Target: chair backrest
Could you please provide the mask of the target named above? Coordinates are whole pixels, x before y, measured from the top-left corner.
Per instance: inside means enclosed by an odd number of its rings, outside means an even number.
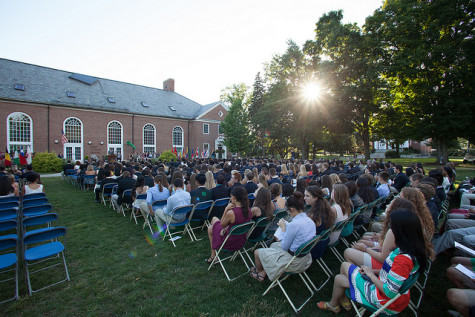
[[[25,207],[22,209],[23,217],[25,217],[43,214],[47,213],[53,209],[52,205],[50,204],[45,204],[43,205],[35,206]]]
[[[27,234],[23,237],[22,242],[25,245],[42,242],[54,239],[67,234],[67,227],[51,227],[53,228],[48,228],[44,230],[29,234]]]
[[[16,219],[18,214],[18,208],[9,208],[11,209],[6,209],[0,210],[0,221],[14,219]]]
[[[41,197],[46,197],[46,194],[44,193],[31,193],[33,194],[28,194],[23,196],[22,200],[24,201],[32,199],[43,198]]]
[[[141,193],[143,194],[138,194],[135,199],[138,200],[142,200],[146,199],[147,195],[146,193]]]
[[[230,230],[228,235],[230,236],[235,235],[242,235],[247,233],[254,225],[255,224],[254,221],[250,221],[242,224],[233,226]]]
[[[49,223],[57,220],[59,216],[55,213],[48,213],[46,214],[45,214],[34,216],[29,217],[24,219],[22,223],[23,227],[26,228],[26,227]]]
[[[196,210],[205,210],[210,208],[214,203],[214,201],[210,200],[209,201],[205,201],[197,203],[194,208],[196,212]]]
[[[20,197],[18,196],[6,196],[4,197],[0,197],[0,204],[12,202],[16,202],[18,203],[20,201]]]
[[[118,189],[118,185],[117,184],[113,186],[112,189],[112,194],[116,194]]]
[[[230,200],[230,197],[225,197],[227,198],[223,198],[215,200],[214,205],[215,206],[217,207],[224,206],[228,205]]]
[[[159,207],[157,208],[165,207],[167,204],[167,199],[161,199],[163,200],[158,200],[153,202],[152,205],[152,207]]]
[[[194,207],[194,205],[183,205],[185,206],[180,206],[175,208],[172,212],[171,215],[172,219],[177,220],[182,220],[186,218],[186,215],[192,211]]]
[[[254,200],[255,198],[254,193],[249,193],[248,196],[249,201],[250,200]]]
[[[66,175],[68,176],[72,176],[76,175],[77,171],[74,169],[66,169]]]
[[[251,236],[255,229],[259,227],[267,227],[270,221],[266,218],[268,217],[261,217],[257,219],[258,220],[254,222],[254,225],[250,231],[249,230],[248,236]]]
[[[0,250],[3,250],[15,247],[17,247],[18,243],[18,242],[17,238],[11,237],[5,238],[1,238],[0,236]]]
[[[42,198],[31,199],[24,201],[23,202],[23,207],[37,206],[47,204],[49,203],[49,201],[46,197],[42,197]]]
[[[405,281],[404,281],[399,290],[399,293],[402,294],[406,293],[417,281],[419,277],[419,272],[417,272],[409,276]]]
[[[299,257],[299,256],[303,256],[309,253],[316,244],[320,241],[321,237],[319,234],[308,241],[304,243],[295,251],[294,256]]]
[[[332,232],[336,232],[341,231],[346,224],[348,219],[344,219],[346,220],[343,220],[335,224],[332,230]]]
[[[122,195],[123,198],[127,196],[131,196],[132,194],[132,189],[127,189],[126,191],[125,189]]]
[[[117,186],[117,183],[108,183],[103,186],[103,188],[102,193],[105,194],[110,194],[113,190],[114,187]]]
[[[13,229],[17,229],[17,221],[14,219],[7,219],[9,220],[0,221],[0,232],[1,232]]]
[[[332,231],[333,227],[331,227],[323,231],[319,234],[317,235],[320,236],[320,240],[318,241],[323,241],[329,239],[329,237]]]
[[[0,210],[10,209],[14,208],[18,208],[19,206],[19,202],[15,202],[11,201],[13,202],[0,202]]]
[[[274,214],[274,220],[279,220],[287,216],[288,212],[287,213],[287,209],[283,209],[278,211]]]

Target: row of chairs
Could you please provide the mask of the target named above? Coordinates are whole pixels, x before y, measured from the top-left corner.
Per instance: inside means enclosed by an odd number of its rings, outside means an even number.
[[[67,230],[65,227],[52,227],[51,224],[58,219],[58,215],[54,213],[50,213],[52,207],[43,193],[24,196],[21,201],[20,197],[12,196],[0,198],[0,250],[2,253],[0,256],[0,274],[9,274],[14,271],[14,276],[5,279],[0,282],[2,283],[15,280],[15,291],[13,297],[2,301],[1,303],[7,302],[12,300],[19,299],[18,281],[20,260],[24,265],[29,294],[36,292],[65,281],[69,281],[69,275],[64,254],[66,234]],[[33,289],[31,277],[35,274],[62,263],[57,263],[47,266],[41,263],[59,258],[60,256],[66,272],[66,279],[46,285],[37,289]],[[64,244],[57,239],[64,236]],[[13,208],[9,208],[14,204],[17,204]],[[9,207],[2,210],[5,206]],[[37,269],[38,265],[42,268]]]

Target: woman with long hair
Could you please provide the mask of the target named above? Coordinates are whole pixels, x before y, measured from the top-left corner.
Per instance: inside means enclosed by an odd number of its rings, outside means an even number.
[[[336,215],[335,223],[338,223],[347,219],[351,213],[353,207],[351,202],[349,198],[348,188],[343,184],[335,184],[331,193],[331,198],[334,203],[332,207],[333,211]],[[335,231],[330,234],[330,238],[329,245],[334,244],[338,239],[340,235],[341,231]]]
[[[257,184],[258,183],[258,179],[259,175],[258,170],[255,166],[252,170],[253,176],[254,174],[253,182]]]
[[[11,196],[17,195],[19,194],[15,194],[15,189],[13,185],[13,183],[11,179],[8,175],[3,175],[5,176],[0,176],[0,197]]]
[[[285,209],[285,199],[281,197],[282,191],[282,185],[278,183],[273,183],[269,188],[269,189],[271,193],[271,198],[273,203],[275,207],[275,211],[281,210]]]
[[[206,180],[205,185],[206,189],[212,190],[211,189],[215,187],[216,187],[216,185],[213,174],[211,171],[207,171],[205,175],[206,175]]]
[[[316,234],[319,234],[325,230],[330,228],[335,222],[336,216],[337,216],[330,206],[328,202],[324,197],[322,190],[317,186],[310,186],[305,189],[304,199],[307,206],[311,207],[306,211],[309,218],[313,220],[316,226]],[[319,258],[322,256],[329,242],[329,238],[325,240],[320,242],[312,249],[311,253],[313,259]]]
[[[27,176],[27,184],[25,184],[21,192],[21,196],[35,193],[44,193],[45,191],[43,185],[39,183],[40,181],[40,174],[33,172]]]
[[[297,191],[303,194],[308,185],[306,181],[305,180],[301,178],[302,179],[298,179],[297,182],[295,191]]]
[[[136,181],[132,189],[133,207],[136,208],[140,208],[140,203],[145,202],[147,198],[143,199],[136,199],[137,196],[141,194],[146,194],[149,188],[149,186],[145,185],[145,177],[141,175],[139,176],[138,176]]]
[[[308,175],[308,173],[306,168],[304,164],[301,164],[299,170],[299,174],[298,172],[297,178],[301,178],[309,176]]]
[[[339,177],[336,173],[333,173],[329,175],[330,178],[333,185],[335,184],[342,183]]]
[[[252,216],[249,206],[248,194],[243,186],[234,186],[231,192],[230,197],[231,197],[230,202],[225,209],[221,221],[216,217],[212,218],[211,224],[208,228],[208,233],[211,249],[211,254],[209,258],[205,259],[206,262],[210,264],[216,255],[216,250],[220,248],[229,233],[230,230],[233,226],[242,224],[251,220]],[[223,246],[228,250],[238,250],[242,248],[246,241],[246,234],[242,235],[238,235],[230,236],[225,245]]]
[[[276,279],[284,273],[284,269],[297,250],[301,245],[314,237],[316,230],[315,223],[307,215],[304,211],[304,203],[303,194],[299,192],[295,192],[287,200],[287,208],[293,220],[289,224],[282,218],[278,224],[282,233],[280,241],[272,243],[269,248],[262,248],[254,251],[256,268],[251,268],[251,277],[261,282],[268,276],[271,281]],[[306,256],[294,259],[293,263],[285,270],[289,272],[300,272],[304,271],[311,265],[312,261],[311,255],[307,254]]]
[[[266,217],[269,222],[273,215],[275,207],[274,206],[271,199],[271,193],[269,189],[263,188],[258,188],[253,205],[251,209],[252,216],[252,220],[256,222],[260,217]],[[263,227],[256,227],[248,238],[255,239],[261,235],[265,228]]]
[[[332,194],[331,193],[333,186],[331,179],[329,176],[330,175],[322,175],[321,179],[321,187],[324,194],[324,195],[328,196]]]
[[[408,210],[397,210],[390,214],[391,227],[397,248],[388,255],[378,277],[377,272],[368,266],[359,267],[347,262],[343,262],[340,269],[340,274],[335,277],[331,301],[327,302],[318,302],[318,308],[336,313],[340,312],[340,305],[349,312],[353,307],[345,294],[345,290],[350,287],[352,300],[362,304],[371,306],[378,309],[385,305],[388,301],[397,295],[405,280],[415,273],[424,271],[429,252],[427,248],[421,223],[416,214]],[[396,299],[384,312],[388,314],[397,314],[408,306],[411,295],[407,292]]]
[[[266,176],[262,173],[260,173],[258,177],[258,184],[257,182],[258,188],[265,187],[263,188],[268,188],[268,184],[266,178]]]

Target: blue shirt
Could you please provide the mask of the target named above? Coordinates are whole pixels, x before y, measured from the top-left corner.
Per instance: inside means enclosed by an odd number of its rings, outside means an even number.
[[[173,195],[169,197],[167,201],[167,205],[164,209],[164,213],[168,215],[170,215],[175,208],[181,206],[190,205],[191,200],[191,196],[189,192],[187,192],[182,189],[177,189]]]
[[[377,187],[377,190],[380,198],[388,196],[390,192],[390,189],[388,184],[382,184]]]
[[[162,192],[159,191],[159,187],[160,186],[156,185],[155,186],[148,189],[147,193],[147,197],[146,199],[147,205],[151,205],[154,201],[166,199],[170,196],[169,191],[168,189],[164,187],[162,188]],[[158,206],[153,208],[155,209],[154,210],[158,209],[160,207]]]
[[[304,243],[315,237],[316,233],[316,226],[314,222],[309,218],[305,212],[302,212],[294,217],[292,221],[286,225],[286,230],[283,235],[281,242],[282,249],[286,251],[290,249],[290,251],[294,252]]]

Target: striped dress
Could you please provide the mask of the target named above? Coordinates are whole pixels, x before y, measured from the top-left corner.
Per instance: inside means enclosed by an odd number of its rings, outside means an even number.
[[[378,309],[386,304],[390,299],[395,297],[403,283],[409,276],[414,274],[419,270],[419,265],[413,262],[409,255],[400,253],[399,248],[396,248],[386,259],[380,272],[379,278],[383,284],[384,292],[380,290],[371,282],[364,279],[359,271],[359,267],[355,265],[351,265],[349,271],[349,281],[352,300],[362,304],[374,307]],[[398,314],[408,306],[410,298],[409,290],[385,309],[385,314]]]

